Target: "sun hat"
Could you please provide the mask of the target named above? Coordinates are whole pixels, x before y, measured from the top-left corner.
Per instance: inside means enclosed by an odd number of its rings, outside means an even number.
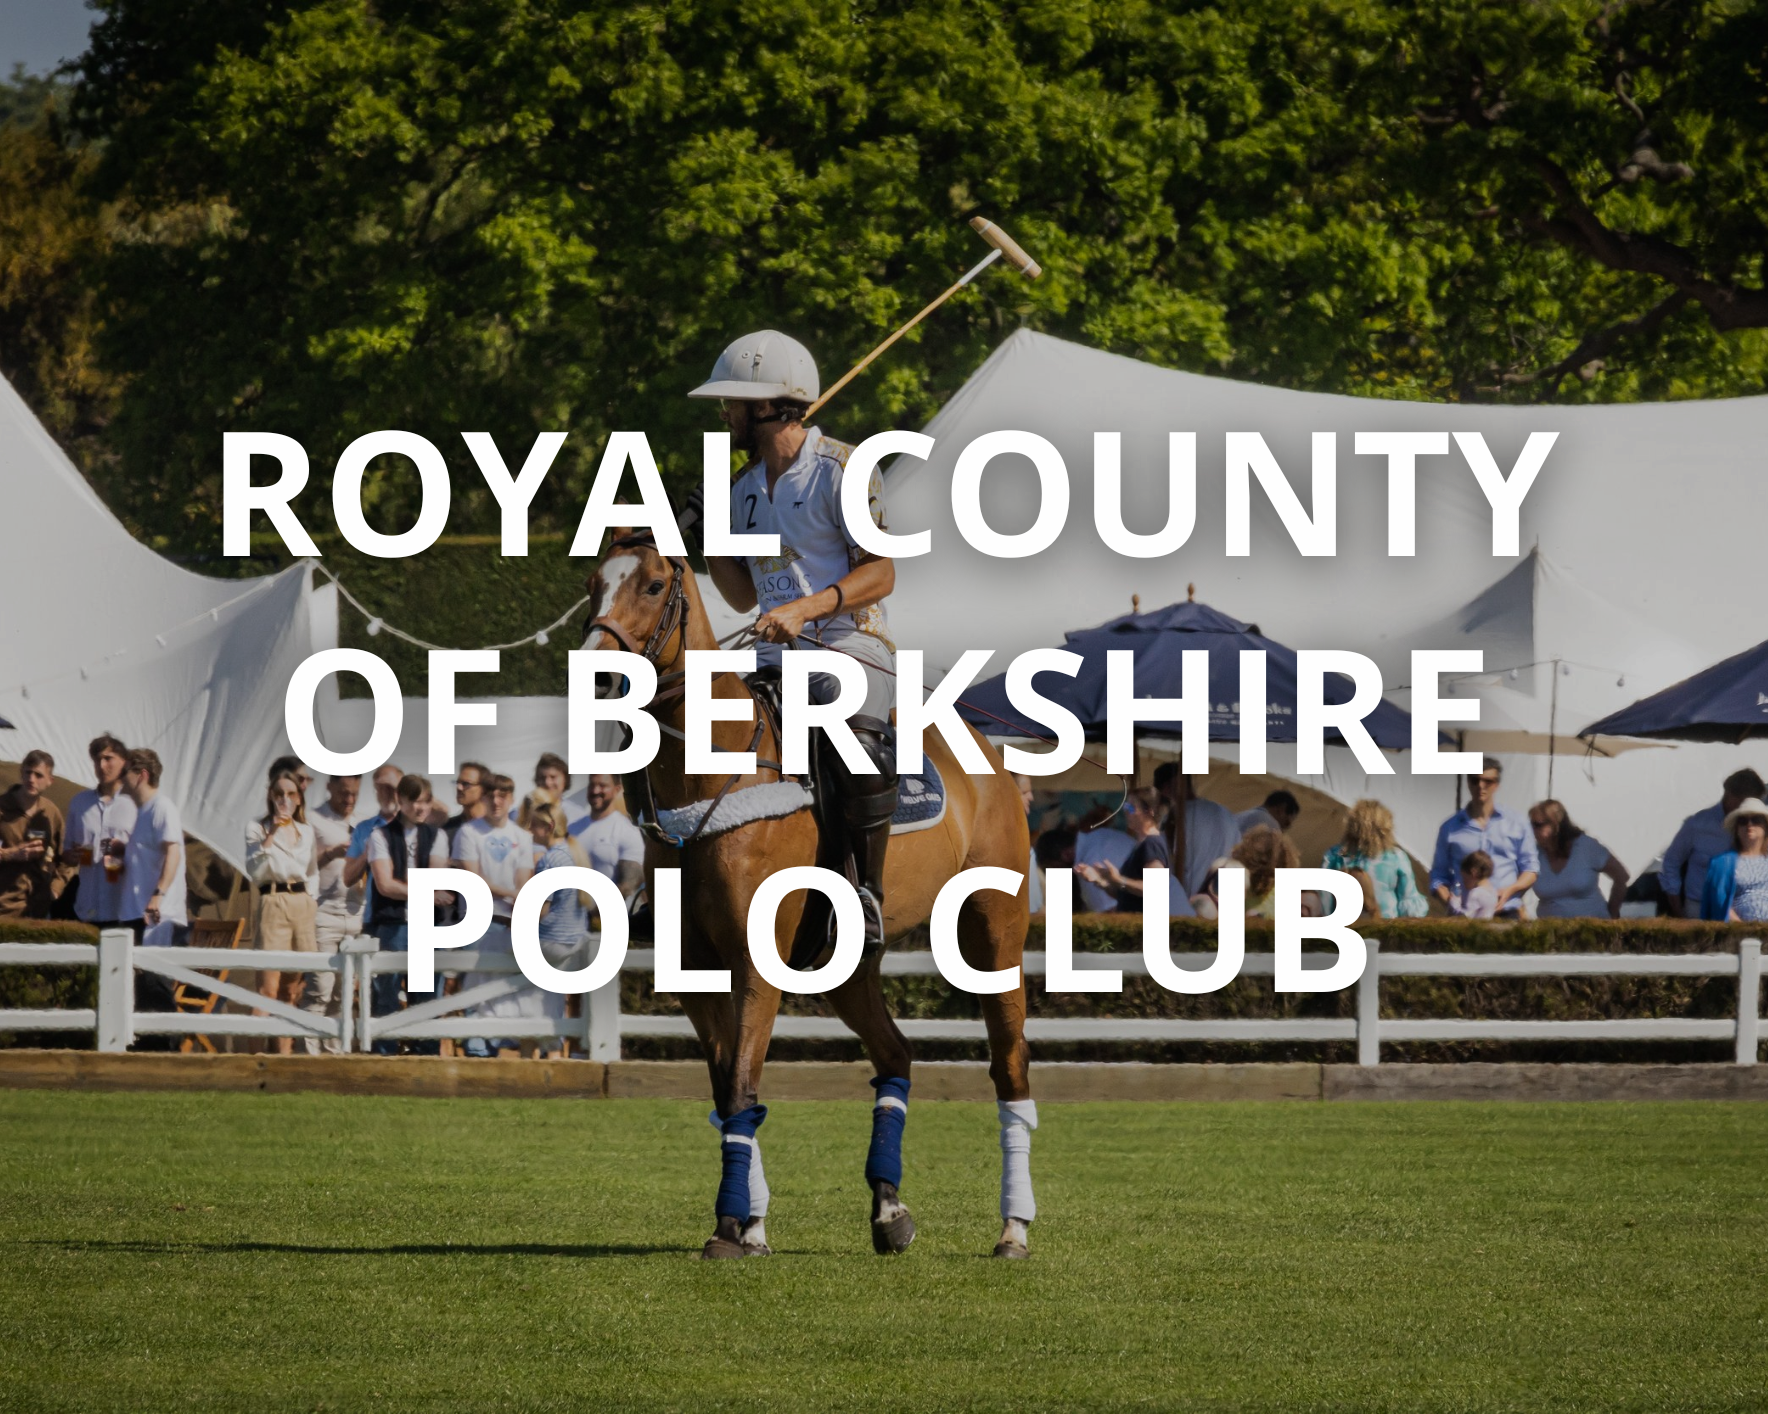
[[[1760,798],[1749,798],[1742,802],[1725,817],[1722,828],[1729,832],[1734,830],[1736,823],[1741,819],[1758,816],[1768,822],[1768,803]]]

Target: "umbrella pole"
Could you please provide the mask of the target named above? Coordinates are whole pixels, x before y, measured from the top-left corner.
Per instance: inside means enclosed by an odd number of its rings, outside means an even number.
[[[1556,658],[1552,662],[1553,683],[1550,701],[1549,770],[1547,785],[1548,798],[1554,798],[1553,786],[1556,751],[1556,727],[1558,686],[1561,670],[1560,660]]]

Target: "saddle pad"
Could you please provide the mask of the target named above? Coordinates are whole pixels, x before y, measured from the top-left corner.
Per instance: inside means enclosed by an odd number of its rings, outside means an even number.
[[[943,820],[947,804],[944,784],[930,757],[923,756],[924,770],[916,774],[902,774],[899,779],[898,805],[892,818],[891,835],[914,832],[935,826]]]
[[[735,790],[721,802],[699,838],[709,838],[760,820],[784,818],[810,806],[809,790],[794,779]],[[944,783],[930,759],[924,757],[924,770],[917,774],[903,774],[899,779],[898,805],[892,817],[891,834],[911,833],[933,827],[943,820],[947,805]],[[658,812],[661,827],[680,838],[693,835],[714,803],[708,800]]]

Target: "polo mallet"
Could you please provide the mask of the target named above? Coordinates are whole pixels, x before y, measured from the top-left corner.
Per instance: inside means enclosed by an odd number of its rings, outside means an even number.
[[[1041,266],[999,226],[979,216],[972,218],[970,224],[992,248],[986,256],[959,279],[875,347],[811,405],[802,419],[806,424],[818,410],[908,331],[923,320],[958,291],[969,284],[991,265],[1003,257],[1029,279],[1036,280],[1042,273]]]

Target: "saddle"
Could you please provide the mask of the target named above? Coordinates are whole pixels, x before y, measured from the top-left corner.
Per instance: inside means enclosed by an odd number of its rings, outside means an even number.
[[[810,772],[798,778],[810,791],[810,806],[818,832],[816,866],[841,875],[857,888],[862,882],[858,864],[848,846],[848,833],[840,816],[840,788],[834,777],[837,755],[822,732],[816,731],[810,738]],[[798,970],[821,964],[832,951],[834,943],[834,917],[831,902],[819,892],[807,895],[805,908],[789,956],[789,965]],[[758,719],[772,729],[776,741],[782,739],[782,675],[778,667],[764,667],[744,679],[756,699]]]

